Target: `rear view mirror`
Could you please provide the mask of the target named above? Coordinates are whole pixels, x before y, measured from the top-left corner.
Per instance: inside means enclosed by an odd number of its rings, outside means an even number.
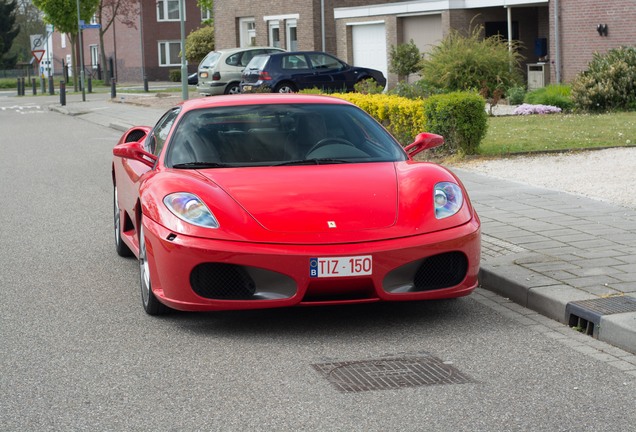
[[[425,150],[437,147],[444,144],[444,138],[439,135],[425,132],[417,135],[414,142],[405,147],[404,151],[405,150],[410,158],[413,158],[417,154]]]
[[[155,164],[157,160],[157,156],[151,153],[146,152],[142,147],[141,143],[137,142],[130,142],[116,145],[113,149],[113,155],[117,157],[136,160],[152,168]]]

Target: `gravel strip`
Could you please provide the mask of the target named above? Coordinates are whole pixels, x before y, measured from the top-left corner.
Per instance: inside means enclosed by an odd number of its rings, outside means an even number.
[[[489,160],[477,160],[455,163],[451,166],[484,174],[494,177],[585,196],[625,207],[636,208],[636,147],[600,150],[530,156],[520,156]]]

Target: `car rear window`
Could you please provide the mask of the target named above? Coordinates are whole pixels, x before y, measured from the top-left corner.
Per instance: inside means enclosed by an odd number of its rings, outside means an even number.
[[[253,70],[259,70],[263,69],[270,57],[269,55],[257,55],[252,58],[246,67],[246,69]]]
[[[199,63],[199,68],[211,68],[215,66],[219,60],[221,56],[221,52],[211,52]]]

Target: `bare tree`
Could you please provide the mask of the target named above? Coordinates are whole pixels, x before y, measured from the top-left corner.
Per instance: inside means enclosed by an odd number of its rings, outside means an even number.
[[[96,17],[101,27],[99,30],[100,60],[101,67],[105,72],[106,64],[106,55],[104,47],[104,34],[112,27],[113,29],[113,39],[115,55],[115,63],[116,59],[115,22],[119,22],[129,28],[137,28],[138,17],[140,12],[140,0],[100,0],[96,13]]]

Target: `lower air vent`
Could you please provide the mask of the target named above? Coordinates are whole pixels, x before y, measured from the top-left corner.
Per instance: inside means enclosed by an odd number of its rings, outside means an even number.
[[[426,291],[452,287],[462,282],[466,275],[468,264],[466,256],[459,252],[451,252],[430,257],[424,260],[416,272],[414,279],[414,285],[415,291]]]
[[[237,265],[221,263],[205,263],[199,265],[192,270],[190,277],[190,282],[194,292],[204,298],[226,300],[247,300],[253,298],[255,291],[255,283],[246,270],[242,267]]]

